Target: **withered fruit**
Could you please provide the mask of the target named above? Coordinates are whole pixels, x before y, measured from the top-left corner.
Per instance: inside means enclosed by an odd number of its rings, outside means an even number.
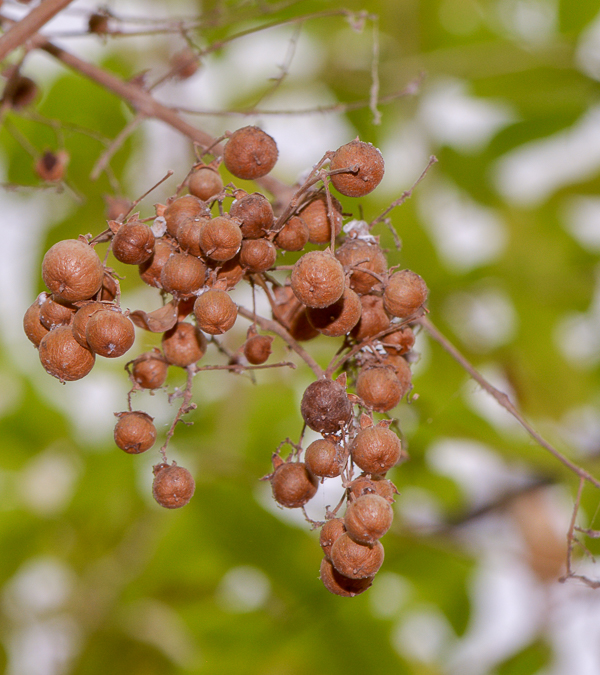
[[[240,229],[238,220],[227,216],[218,216],[203,223],[200,231],[199,242],[201,248],[204,254],[213,260],[222,262],[230,259],[234,257],[240,248],[242,240],[242,233]]]
[[[268,270],[274,265],[277,257],[277,251],[273,243],[266,239],[249,239],[242,242],[240,253],[240,264],[252,273],[260,273]]]
[[[382,337],[380,340],[383,346],[388,353],[392,355],[401,355],[406,353],[411,350],[415,342],[415,336],[410,326],[403,326],[397,330]]]
[[[328,211],[327,199],[325,194],[319,194],[306,206],[301,209],[299,215],[307,226],[309,233],[309,242],[316,244],[325,244],[331,242],[331,224]],[[332,197],[332,218],[334,226],[335,237],[341,232],[343,220],[342,215],[342,207],[338,200]]]
[[[361,398],[367,407],[381,413],[386,412],[394,408],[400,401],[404,393],[400,381],[392,369],[384,366],[366,367],[361,370],[357,379],[356,390],[357,395]]]
[[[243,350],[244,355],[250,364],[256,365],[260,365],[266,362],[271,354],[273,337],[264,335],[254,335],[245,342]]]
[[[210,217],[210,212],[207,206],[204,202],[193,195],[186,195],[173,201],[165,210],[164,215],[167,227],[167,231],[172,237],[176,237],[177,230],[182,223],[188,219],[197,220]]]
[[[194,314],[198,323],[199,328],[206,333],[213,335],[218,335],[224,333],[233,327],[237,317],[237,307],[229,295],[225,291],[217,289],[212,289],[205,292],[197,298],[194,304]]]
[[[301,413],[304,420],[310,428],[320,433],[334,433],[349,422],[352,416],[352,405],[346,393],[345,387],[337,381],[323,378],[310,384],[304,392],[301,403]]]
[[[74,306],[60,303],[55,301],[51,295],[41,305],[39,318],[43,326],[49,330],[61,325],[69,325],[73,320],[76,309]]]
[[[173,253],[167,260],[162,269],[160,279],[162,288],[169,293],[184,297],[192,294],[203,286],[206,276],[206,265],[198,258],[192,255],[185,253]]]
[[[319,541],[326,558],[330,558],[331,548],[336,539],[345,532],[344,522],[342,518],[334,518],[325,522],[325,523],[321,528]]]
[[[34,164],[34,169],[37,175],[43,180],[50,183],[61,181],[63,179],[70,157],[66,151],[62,150],[56,153],[49,151],[44,152],[42,156],[37,159]]]
[[[342,264],[346,273],[350,274],[350,287],[356,292],[362,295],[370,292],[375,285],[380,283],[380,279],[387,272],[387,262],[384,254],[380,247],[376,244],[369,243],[359,239],[348,239],[337,249],[335,255]]]
[[[324,308],[307,308],[307,317],[312,326],[322,334],[331,337],[338,337],[348,334],[360,320],[362,308],[359,297],[354,291],[349,288],[345,288],[342,296],[336,303]]]
[[[165,508],[173,509],[182,507],[189,503],[195,491],[195,484],[192,476],[188,470],[173,463],[172,465],[164,464],[158,465],[154,467],[155,475],[152,488],[153,497],[159,505]]]
[[[88,22],[88,29],[90,33],[94,33],[96,34],[103,35],[107,33],[109,28],[108,15],[104,13],[94,13],[90,15]]]
[[[92,370],[95,360],[94,354],[79,344],[74,338],[70,326],[59,326],[45,335],[39,345],[39,355],[42,365],[47,372],[61,381],[74,381],[83,378]]]
[[[319,251],[312,251],[303,255],[295,264],[291,274],[291,287],[298,300],[308,307],[326,307],[332,305],[342,296],[345,286],[345,278],[343,267],[329,252]]]
[[[205,354],[207,347],[207,340],[198,327],[190,323],[180,322],[170,330],[165,333],[162,339],[162,347],[165,358],[171,364],[180,367],[185,368],[199,361]]]
[[[417,274],[409,270],[403,270],[393,274],[389,279],[385,287],[383,298],[385,308],[391,315],[402,318],[410,317],[420,310],[427,299],[428,293],[428,289],[423,279]]]
[[[319,335],[318,331],[309,323],[306,312],[306,307],[295,296],[290,286],[276,286],[274,289],[274,295],[278,310],[273,312],[273,317],[285,326],[288,331],[293,338],[298,341],[306,341],[314,338]]]
[[[48,329],[44,327],[40,320],[40,312],[41,308],[40,303],[40,296],[26,311],[23,321],[23,327],[27,337],[37,349],[44,336],[48,333]]]
[[[352,579],[360,579],[374,576],[381,566],[384,559],[384,549],[380,542],[376,541],[373,545],[366,545],[357,543],[350,537],[348,533],[343,533],[334,543],[331,550],[331,561],[335,569],[342,575]]]
[[[7,104],[13,108],[19,110],[24,108],[33,103],[38,96],[39,92],[38,86],[31,78],[19,74],[9,78],[2,97],[2,102]]]
[[[323,558],[320,568],[320,579],[327,590],[333,594],[343,597],[354,597],[364,592],[370,588],[373,582],[373,576],[364,578],[354,579],[344,576],[337,571],[333,566],[330,560]]]
[[[340,475],[346,463],[346,454],[342,448],[337,444],[327,439],[317,439],[310,444],[306,450],[305,455],[305,463],[312,474],[321,477],[336,477]]]
[[[194,256],[201,257],[203,253],[200,247],[200,231],[203,225],[209,218],[202,219],[188,219],[179,225],[176,235],[177,242],[179,243],[181,250]]]
[[[256,126],[247,126],[237,130],[231,134],[224,148],[223,161],[228,171],[236,177],[241,179],[252,180],[265,176],[272,170],[277,160],[278,152],[275,140]]]
[[[309,231],[308,227],[302,218],[298,216],[292,216],[274,238],[274,242],[277,247],[285,251],[300,251],[304,249],[309,239]]]
[[[118,291],[118,287],[114,277],[111,273],[105,271],[102,284],[100,291],[100,295],[99,300],[111,302],[115,299]]]
[[[131,374],[134,381],[142,388],[152,390],[160,388],[164,383],[166,379],[168,371],[168,363],[159,350],[155,348],[150,352],[144,352],[133,361],[131,365]]]
[[[274,499],[280,504],[288,508],[298,508],[303,506],[316,494],[318,485],[317,480],[308,470],[305,464],[300,462],[286,462],[277,467],[270,480]]]
[[[245,271],[240,262],[239,252],[231,259],[224,262],[220,262],[208,260],[207,264],[209,272],[206,284],[210,287],[217,283],[219,288],[227,290],[232,290],[243,277]]]
[[[274,219],[273,209],[268,199],[259,193],[246,194],[241,191],[237,191],[235,200],[232,204],[229,211],[229,215],[237,219],[240,223],[240,227],[242,234],[245,239],[257,239],[265,236],[273,225]],[[238,198],[239,193],[245,195]]]
[[[104,274],[104,268],[100,259],[94,249],[86,243],[80,240],[68,239],[56,243],[45,254],[42,264],[42,275],[44,282],[54,295],[56,300],[66,302],[75,302],[89,299],[96,294],[102,285]]]
[[[156,438],[156,429],[153,423],[153,418],[141,411],[116,413],[118,420],[115,426],[114,433],[114,439],[117,446],[121,449],[129,454],[138,454],[146,451],[154,445]]]
[[[188,188],[190,193],[195,196],[204,201],[208,201],[213,197],[220,193],[223,188],[223,181],[217,169],[207,165],[204,165],[197,168],[190,176],[188,180]]]
[[[373,426],[360,430],[351,445],[351,453],[354,463],[363,471],[369,474],[382,475],[391,469],[400,459],[402,453],[401,442],[397,435],[389,429],[382,426]]]
[[[394,484],[389,480],[376,475],[369,478],[366,476],[361,476],[354,480],[348,487],[349,500],[351,501],[368,494],[376,494],[385,499],[390,503],[395,502],[395,496],[398,492]]]
[[[400,356],[390,354],[384,357],[383,363],[386,366],[392,368],[400,383],[402,393],[401,398],[411,389],[411,385],[412,373],[409,365],[406,359]]]
[[[164,266],[174,251],[172,246],[167,240],[161,239],[155,240],[155,247],[154,252],[150,258],[139,266],[139,270],[140,278],[148,285],[158,288],[162,288],[161,273]]]
[[[71,328],[75,339],[83,348],[90,349],[86,336],[86,330],[89,319],[95,312],[106,309],[107,305],[101,302],[91,301],[80,307],[75,314]]]
[[[383,536],[391,526],[393,519],[393,511],[387,500],[377,494],[366,494],[349,503],[347,507],[344,519],[344,523],[347,533],[354,541],[364,544],[372,544]]]
[[[95,354],[108,358],[115,358],[124,354],[132,347],[135,340],[135,329],[131,320],[119,312],[107,309],[103,309],[92,314],[88,320],[85,332],[86,340],[90,348]]]
[[[361,308],[361,318],[351,332],[351,336],[359,342],[374,336],[387,329],[390,325],[390,320],[384,309],[382,298],[374,295],[364,295],[360,296]]]
[[[145,224],[139,221],[135,220],[122,225],[114,236],[112,242],[112,252],[115,258],[121,262],[126,264],[139,265],[147,261],[152,255],[154,251],[155,239],[151,229]]]
[[[352,169],[348,172],[335,173],[330,176],[331,181],[334,186],[341,194],[351,197],[361,197],[370,193],[378,186],[384,176],[384,162],[380,151],[371,144],[356,139],[338,148],[330,162],[330,171],[336,171],[342,169]]]

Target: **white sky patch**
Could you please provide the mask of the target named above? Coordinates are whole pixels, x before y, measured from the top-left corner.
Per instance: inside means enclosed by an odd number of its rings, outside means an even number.
[[[600,14],[595,18],[580,35],[575,55],[576,62],[580,70],[593,79],[600,80]]]
[[[262,570],[253,566],[239,566],[230,569],[223,577],[216,591],[216,598],[221,607],[227,611],[235,613],[245,613],[258,610],[266,603],[271,593],[271,585],[268,577]]]
[[[451,146],[463,151],[474,152],[483,148],[499,130],[516,120],[515,114],[507,103],[475,97],[468,93],[468,84],[462,80],[448,79],[436,83],[426,90],[421,98],[419,117],[431,138],[438,144]]]
[[[420,607],[405,614],[392,631],[391,639],[392,645],[399,654],[424,663],[434,663],[442,659],[448,648],[454,640],[454,634],[448,621],[439,609],[433,606]]]
[[[566,203],[563,210],[563,219],[567,230],[581,246],[592,253],[596,253],[600,251],[600,198],[587,196],[577,196],[569,199]]]
[[[419,196],[418,204],[422,219],[443,262],[452,271],[463,273],[495,261],[504,251],[507,236],[505,227],[499,215],[492,209],[477,203],[466,193],[461,191],[449,182],[431,181]]]
[[[526,207],[534,207],[545,201],[557,190],[564,186],[585,180],[595,175],[600,167],[600,105],[589,109],[574,125],[551,136],[522,145],[498,159],[493,169],[495,185],[500,194],[511,203]]]

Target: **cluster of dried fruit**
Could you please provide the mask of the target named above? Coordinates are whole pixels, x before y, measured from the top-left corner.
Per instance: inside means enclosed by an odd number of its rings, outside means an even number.
[[[320,577],[331,592],[351,597],[367,589],[384,558],[380,539],[393,522],[391,505],[397,488],[384,476],[403,456],[400,439],[390,428],[391,419],[373,422],[373,414],[391,411],[411,389],[410,356],[415,337],[409,324],[422,314],[428,290],[420,276],[408,270],[389,271],[386,257],[366,222],[353,220],[343,227],[342,205],[329,193],[330,182],[343,196],[362,197],[377,187],[385,170],[379,150],[357,139],[324,156],[286,204],[274,207],[260,191],[249,194],[232,183],[224,186],[219,170],[219,159],[195,165],[185,181],[189,194],[175,195],[146,222],[117,201],[107,230],[93,239],[65,240],[53,245],[43,258],[42,276],[47,288],[25,313],[24,327],[46,371],[63,382],[82,378],[92,369],[97,355],[112,358],[125,354],[134,344],[134,325],[162,335],[161,348],[146,352],[126,364],[134,389],[157,390],[164,385],[170,365],[187,370],[189,388],[210,340],[227,353],[217,338],[231,329],[240,313],[252,321],[243,345],[231,356],[229,368],[236,371],[263,366],[270,357],[273,335],[259,334],[257,327],[276,334],[308,361],[298,343],[321,335],[344,338],[344,346],[325,374],[312,362],[317,378],[303,394],[301,413],[306,425],[323,436],[303,450],[300,442],[285,461],[275,452],[270,479],[275,500],[286,508],[302,508],[316,494],[319,480],[341,476],[345,492],[339,506],[327,512],[320,539],[325,554]],[[221,161],[236,178],[255,181],[269,174],[279,155],[274,139],[251,125],[229,135]],[[119,262],[138,266],[141,280],[160,291],[165,303],[152,313],[122,310],[117,274],[99,259],[94,246],[109,241],[109,250]],[[166,460],[165,449],[179,417],[194,408],[188,401],[182,406],[161,450],[163,460],[154,467],[153,496],[165,508],[179,508],[191,499],[195,486],[190,472]],[[116,414],[115,443],[129,454],[143,453],[155,444],[156,432],[151,416],[132,409]],[[272,320],[236,305],[229,293],[242,279],[265,292],[272,309]],[[274,271],[291,269],[276,265],[279,252],[302,252],[285,281],[275,279]],[[348,502],[344,519],[336,516],[344,500]],[[348,379],[357,393],[347,393]],[[333,371],[345,371],[334,381]],[[309,243],[318,247],[304,252]]]

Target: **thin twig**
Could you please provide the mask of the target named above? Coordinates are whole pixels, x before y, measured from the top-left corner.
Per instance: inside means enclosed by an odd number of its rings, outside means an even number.
[[[114,155],[122,146],[130,135],[134,132],[144,119],[142,115],[138,114],[131,120],[123,128],[97,160],[90,175],[90,179],[94,181],[98,179],[101,173],[106,167]]]

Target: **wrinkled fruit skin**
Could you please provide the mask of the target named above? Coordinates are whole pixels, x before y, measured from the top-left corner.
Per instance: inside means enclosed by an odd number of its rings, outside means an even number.
[[[374,576],[382,565],[384,557],[384,548],[378,540],[371,546],[360,544],[351,539],[347,532],[336,539],[331,550],[331,561],[336,570],[341,574],[352,579],[360,579]]]
[[[104,268],[100,259],[94,249],[86,243],[79,240],[70,239],[57,242],[48,250],[43,259],[42,266],[42,275],[44,282],[54,295],[56,300],[66,302],[75,302],[89,299],[98,292],[102,284],[104,276]]]
[[[423,279],[417,274],[409,270],[402,270],[393,274],[388,281],[385,288],[383,298],[384,306],[387,312],[393,316],[401,318],[406,318],[411,316],[421,309],[428,297],[428,289]]]
[[[121,449],[129,454],[138,454],[144,452],[153,446],[156,439],[156,429],[150,416],[143,412],[137,411],[120,413],[119,419],[114,430],[114,439],[117,446]]]
[[[69,326],[60,326],[46,334],[39,344],[39,355],[41,363],[47,372],[61,381],[76,381],[86,376],[92,369],[95,362],[95,355],[80,345],[74,338]]]
[[[394,432],[386,428],[377,426],[363,429],[356,435],[351,447],[352,459],[359,468],[369,474],[384,474],[392,468],[400,459],[402,452],[400,439]]]
[[[354,597],[362,593],[370,588],[373,582],[374,576],[357,579],[348,578],[340,574],[333,566],[331,562],[327,558],[323,558],[320,568],[320,578],[326,589],[333,594],[343,597]]]
[[[384,162],[379,150],[372,145],[356,139],[339,148],[331,160],[330,167],[331,171],[358,166],[357,172],[340,173],[331,175],[331,181],[334,186],[341,194],[351,197],[361,197],[373,191],[380,183],[384,174]]]
[[[295,264],[291,274],[291,287],[297,299],[308,307],[322,308],[330,306],[341,298],[345,287],[345,277],[342,265],[331,255],[322,251],[311,251],[302,256]]]
[[[167,465],[157,472],[153,481],[152,491],[153,496],[157,503],[165,508],[172,509],[183,507],[190,502],[195,490],[195,483],[189,471],[182,467],[175,465]]]
[[[393,516],[392,508],[386,499],[376,494],[366,494],[348,504],[344,520],[344,524],[349,535],[354,541],[363,544],[372,544],[386,533],[392,524]]]
[[[345,388],[337,382],[329,379],[322,379],[312,383],[304,392],[301,404],[301,413],[304,420],[310,428],[321,433],[334,433],[350,421],[352,414],[352,406],[346,394]]]
[[[279,466],[274,473],[271,479],[271,483],[274,499],[280,504],[288,508],[298,508],[305,505],[316,494],[318,485],[316,478],[312,476],[303,463],[297,463],[285,463]]]
[[[238,178],[252,180],[265,176],[273,169],[278,157],[278,151],[277,146],[273,138],[257,127],[249,126],[237,130],[230,137],[224,149],[223,160],[228,171]]]

